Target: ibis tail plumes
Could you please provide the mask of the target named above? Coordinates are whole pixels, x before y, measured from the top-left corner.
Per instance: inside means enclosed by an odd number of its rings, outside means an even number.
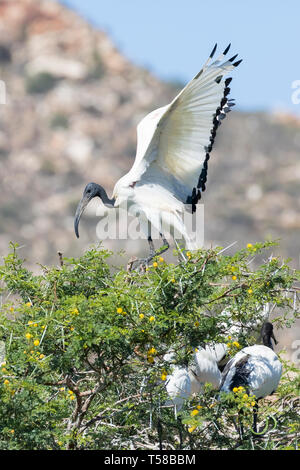
[[[151,236],[151,227],[160,234],[163,239],[166,231],[178,239],[182,238],[188,249],[197,248],[197,244],[188,233],[184,220],[185,212],[196,212],[196,206],[206,188],[208,168],[208,163],[218,128],[224,118],[234,105],[233,99],[228,99],[231,79],[225,77],[240,64],[241,60],[235,61],[236,55],[227,59],[230,44],[214,61],[213,58],[216,51],[216,45],[200,72],[196,75],[169,104],[153,111],[140,122],[137,128],[137,149],[135,161],[130,171],[116,183],[112,199],[109,199],[105,191],[101,186],[91,183],[85,188],[83,196],[78,206],[75,217],[75,232],[78,237],[78,226],[81,214],[88,203],[94,196],[99,196],[107,207],[117,208],[123,206],[129,211],[138,216],[141,226],[149,242],[150,256],[147,261],[151,260],[155,254]]]
[[[256,405],[254,411],[253,430],[257,433],[257,412],[258,408],[257,401],[275,392],[278,386],[282,372],[282,366],[280,360],[273,350],[271,338],[276,342],[273,331],[273,326],[269,321],[262,326],[262,336],[264,345],[257,345],[246,347],[240,351],[228,362],[223,371],[220,391],[226,392],[230,392],[236,387],[243,386],[248,393],[255,396],[256,400]]]

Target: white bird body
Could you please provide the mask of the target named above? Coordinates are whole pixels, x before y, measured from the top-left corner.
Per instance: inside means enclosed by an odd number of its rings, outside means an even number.
[[[216,49],[216,44],[209,58],[200,71],[181,91],[172,102],[151,112],[137,125],[137,149],[134,163],[130,171],[117,182],[113,191],[112,199],[109,199],[104,189],[96,183],[89,183],[78,206],[75,217],[75,233],[79,237],[78,228],[79,220],[84,209],[91,198],[99,196],[107,207],[123,207],[134,215],[138,214],[142,229],[148,237],[151,256],[148,260],[153,259],[154,251],[148,221],[162,236],[166,231],[176,238],[184,238],[187,248],[192,249],[197,248],[187,232],[183,218],[184,211],[195,212],[197,203],[205,189],[208,163],[218,126],[234,104],[228,99],[230,78],[224,79],[227,74],[237,66],[241,61],[234,62],[236,55],[228,60],[224,59],[230,47],[230,44],[214,62],[212,58]]]
[[[254,345],[243,349],[236,354],[228,363],[223,372],[222,384],[220,390],[226,392],[232,391],[233,387],[244,386],[249,392],[249,394],[254,395],[257,399],[265,397],[276,391],[281,377],[282,370],[282,366],[277,356],[271,348],[263,345]]]
[[[197,350],[193,357],[193,362],[189,368],[189,372],[191,380],[191,392],[196,394],[203,393],[205,383],[210,383],[214,389],[218,389],[220,385],[221,381],[221,373],[218,368],[216,360],[209,352],[202,348]]]
[[[223,360],[227,353],[228,349],[227,345],[224,343],[213,343],[205,346],[205,351],[209,354],[210,354],[213,359],[219,364]]]
[[[175,415],[181,409],[184,403],[191,395],[191,382],[187,367],[175,366],[173,370],[172,374],[168,375],[166,383],[166,389],[170,397],[172,403],[175,407]]]
[[[204,66],[202,70],[175,98],[170,104],[153,111],[140,122],[137,128],[137,149],[135,161],[130,171],[117,182],[114,189],[115,207],[119,206],[125,201],[136,206],[159,232],[164,231],[164,224],[170,231],[170,224],[183,235],[189,248],[194,248],[181,219],[185,206],[192,194],[193,188],[197,188],[199,176],[209,153],[207,149],[211,143],[211,132],[218,123],[213,119],[224,95],[225,82],[216,78],[226,74],[235,67],[229,60],[221,64],[224,53],[216,61],[209,65],[209,60]]]

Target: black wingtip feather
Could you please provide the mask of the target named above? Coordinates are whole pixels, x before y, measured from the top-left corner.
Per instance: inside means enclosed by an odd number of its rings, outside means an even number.
[[[236,55],[235,55],[228,60],[231,62],[233,62],[236,58],[238,55],[237,53]]]
[[[240,59],[240,60],[235,62],[234,64],[233,62],[233,66],[237,67],[242,61],[244,59]]]
[[[231,46],[231,42],[226,48],[223,53],[223,55],[226,55],[228,52]]]
[[[217,43],[216,43],[210,55],[210,57],[211,59],[214,55],[216,51],[217,47]]]
[[[213,126],[210,133],[209,144],[205,148],[206,156],[198,181],[197,188],[193,188],[191,195],[187,197],[186,203],[192,205],[192,212],[196,212],[196,206],[201,197],[201,192],[205,191],[206,187],[208,167],[208,163],[216,135],[217,129],[221,125],[221,121],[225,118],[227,113],[231,111],[231,107],[235,106],[234,99],[228,99],[227,97],[230,91],[230,87],[228,85],[232,82],[232,77],[226,78],[223,83],[225,84],[223,95],[219,105],[216,110],[212,122]],[[238,55],[237,53],[227,61],[234,63],[233,66],[237,67],[242,61],[242,59],[235,62],[234,61]],[[220,83],[223,77],[221,74],[215,79],[216,83]],[[210,55],[211,59],[214,55],[217,47],[216,43]],[[230,48],[231,44],[229,44],[222,54],[226,55]]]

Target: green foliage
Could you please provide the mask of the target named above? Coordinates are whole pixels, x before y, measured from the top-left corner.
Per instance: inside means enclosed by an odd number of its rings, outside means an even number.
[[[164,405],[168,398],[165,388],[165,378],[171,367],[164,359],[165,352],[175,351],[176,364],[188,364],[192,357],[193,348],[211,342],[230,342],[229,353],[234,354],[239,348],[256,342],[263,319],[262,308],[268,301],[277,307],[276,327],[290,327],[298,314],[294,286],[300,275],[277,258],[273,258],[252,270],[250,260],[272,243],[251,245],[229,257],[221,253],[220,248],[187,253],[187,262],[168,264],[160,257],[144,272],[128,272],[122,269],[112,272],[108,264],[110,253],[99,248],[88,251],[79,259],[64,259],[63,267],[42,268],[42,274],[36,275],[26,269],[15,244],[0,269],[4,301],[0,315],[0,340],[5,342],[6,354],[0,375],[0,449],[157,449],[160,434],[165,449],[179,449],[179,431],[172,407]],[[238,392],[222,397],[208,386],[205,393],[187,402],[182,413],[183,448],[201,449],[242,448],[297,448],[297,381],[291,366],[285,363],[285,372],[275,401],[264,400],[260,408],[259,421],[267,422],[265,436],[258,438],[251,432],[252,398]],[[241,442],[235,428],[240,409],[245,430],[245,439]],[[230,334],[235,327],[234,342]]]
[[[26,77],[26,91],[31,94],[41,94],[46,93],[55,87],[57,80],[53,75],[47,72],[42,72]]]

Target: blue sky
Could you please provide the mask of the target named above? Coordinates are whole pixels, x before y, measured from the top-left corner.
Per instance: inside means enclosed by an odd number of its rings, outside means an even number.
[[[292,83],[300,78],[300,0],[263,0],[241,1],[237,0],[215,1],[188,0],[68,0],[64,2],[79,12],[95,25],[108,33],[120,51],[133,62],[149,69],[157,76],[168,80],[177,79],[186,83],[199,69],[217,41],[222,50],[230,41],[232,45],[232,55],[237,52],[244,61],[235,72],[231,95],[236,98],[238,107],[243,110],[286,110],[300,115],[300,104],[292,104]]]

